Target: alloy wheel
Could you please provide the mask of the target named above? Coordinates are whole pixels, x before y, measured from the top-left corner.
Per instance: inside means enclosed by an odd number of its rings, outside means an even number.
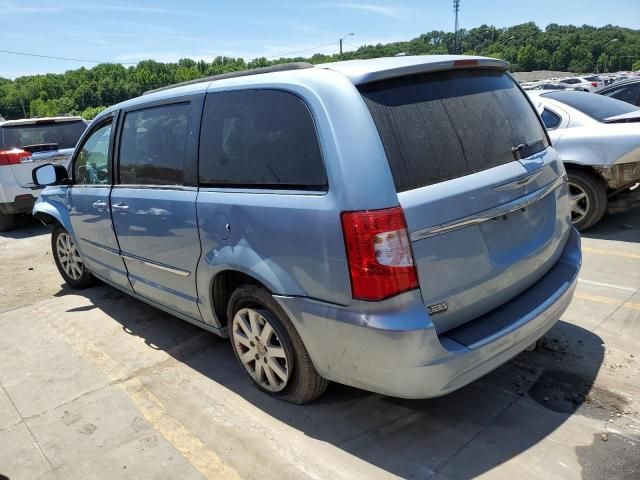
[[[60,264],[67,275],[74,280],[78,280],[82,277],[84,270],[83,262],[77,249],[75,243],[69,234],[65,232],[61,232],[56,239],[56,251]]]
[[[570,205],[572,222],[575,223],[579,222],[586,217],[589,212],[590,206],[590,200],[585,190],[575,183],[569,182]]]
[[[238,311],[233,318],[231,335],[239,358],[243,366],[260,387],[272,392],[278,392],[284,389],[290,377],[290,361],[281,341],[269,320],[269,312],[265,310],[258,310],[250,308],[243,308]]]

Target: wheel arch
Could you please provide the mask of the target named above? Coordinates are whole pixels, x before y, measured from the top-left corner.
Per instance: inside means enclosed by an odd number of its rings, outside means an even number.
[[[211,305],[213,312],[221,327],[225,328],[228,324],[227,311],[228,303],[233,292],[240,286],[244,284],[249,284],[259,286],[264,288],[270,292],[274,291],[266,285],[265,282],[258,279],[254,276],[245,272],[234,269],[226,269],[217,273],[212,279],[209,293]]]
[[[47,202],[38,201],[33,208],[32,215],[46,226],[55,226],[56,224],[60,225],[73,235],[73,230],[67,214],[63,215],[57,207]]]

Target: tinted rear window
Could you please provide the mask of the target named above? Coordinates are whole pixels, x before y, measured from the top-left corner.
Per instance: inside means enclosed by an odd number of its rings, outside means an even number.
[[[58,149],[74,148],[86,127],[86,123],[82,121],[73,121],[69,122],[50,123],[38,125],[30,125],[8,126],[2,127],[3,150],[8,150],[15,148],[20,148],[33,145],[54,143],[58,144]]]
[[[321,190],[326,190],[327,181],[314,122],[305,103],[294,94],[275,90],[246,90],[209,94],[206,100],[201,129],[199,163],[199,180],[201,186],[213,186]]]
[[[512,148],[523,144],[528,146],[521,152],[522,156],[529,156],[548,147],[546,136],[534,109],[512,79],[502,72],[483,70],[441,72],[391,79],[364,85],[359,87],[376,125],[387,155],[397,190],[404,191],[467,175],[514,161]]]
[[[548,93],[543,96],[562,102],[582,112],[598,121],[602,121],[607,118],[639,110],[639,107],[605,96],[583,92],[561,91]]]

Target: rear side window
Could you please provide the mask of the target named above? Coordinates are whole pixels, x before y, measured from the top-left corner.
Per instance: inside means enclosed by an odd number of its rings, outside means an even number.
[[[0,138],[3,143],[3,150],[7,150],[29,146],[45,144],[57,144],[59,149],[74,148],[80,137],[86,128],[86,122],[80,121],[53,122],[53,121],[31,125],[6,126],[1,129],[2,134]]]
[[[327,189],[327,181],[314,122],[306,105],[300,98],[289,92],[274,90],[244,90],[209,94],[206,100],[201,128],[199,162],[199,181],[201,186],[211,186],[322,190]]]
[[[180,104],[166,105],[129,112],[125,115],[119,152],[119,179],[121,184],[170,185],[182,185],[185,151],[191,106],[188,102]]]
[[[561,117],[553,112],[545,108],[542,113],[541,117],[547,129],[555,129],[560,125],[561,121]]]
[[[361,86],[360,90],[371,113],[384,146],[394,179],[397,191],[406,191],[474,173],[514,161],[515,157],[512,148],[524,145],[519,152],[521,157],[529,156],[548,147],[547,138],[538,117],[525,96],[510,77],[501,72],[486,70],[465,70],[440,72],[385,80]]]

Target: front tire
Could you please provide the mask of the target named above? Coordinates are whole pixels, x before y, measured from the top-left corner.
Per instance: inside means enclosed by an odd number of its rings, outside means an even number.
[[[61,226],[57,226],[52,233],[51,243],[54,259],[57,267],[62,277],[69,286],[75,289],[84,289],[94,284],[94,277],[86,268],[72,236]]]
[[[607,196],[606,187],[603,181],[594,175],[588,172],[577,170],[568,170],[568,181],[570,197],[572,221],[577,230],[584,231],[590,228],[600,221],[606,212],[607,202]]]
[[[243,285],[236,289],[231,296],[228,306],[229,333],[234,354],[246,373],[260,390],[284,401],[299,404],[308,403],[324,393],[329,382],[318,374],[302,341],[287,315],[266,289],[255,285]]]
[[[0,213],[0,232],[8,231],[14,229],[16,221],[16,216],[12,214],[8,214]]]

